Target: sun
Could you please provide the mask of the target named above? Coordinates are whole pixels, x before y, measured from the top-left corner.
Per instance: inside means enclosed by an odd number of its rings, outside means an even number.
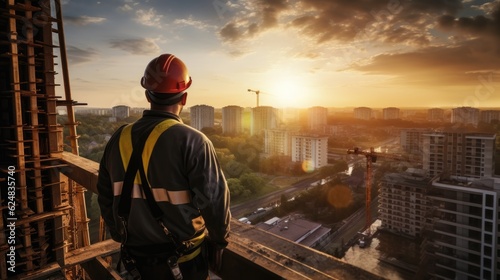
[[[307,100],[306,97],[307,92],[306,88],[304,84],[303,78],[293,75],[283,75],[278,77],[272,81],[272,85],[269,87],[269,91],[263,92],[268,94],[270,99],[273,104],[269,106],[284,108],[287,107],[304,107]]]

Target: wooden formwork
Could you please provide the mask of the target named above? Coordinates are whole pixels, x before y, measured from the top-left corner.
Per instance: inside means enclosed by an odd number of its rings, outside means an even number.
[[[62,126],[57,123],[57,106],[64,103],[67,107],[70,136],[69,137],[73,153],[78,154],[77,136],[71,97],[60,0],[21,1],[9,0],[0,2],[0,171],[0,208],[2,215],[0,219],[0,279],[28,273],[56,263],[61,267],[67,267],[65,263],[68,252],[89,245],[88,229],[83,188],[60,174],[66,166],[60,164],[63,148]],[[56,96],[56,74],[54,60],[59,60],[62,70],[65,94],[64,98]],[[54,33],[59,39],[60,47],[53,44]]]

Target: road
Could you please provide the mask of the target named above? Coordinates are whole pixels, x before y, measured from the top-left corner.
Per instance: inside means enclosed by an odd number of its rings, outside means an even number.
[[[231,207],[231,212],[233,217],[239,218],[252,212],[261,207],[267,207],[273,205],[277,202],[280,203],[281,195],[284,194],[290,199],[294,194],[307,188],[312,183],[319,180],[318,178],[314,177],[312,178],[305,179],[294,184],[287,188],[284,188],[254,199]]]
[[[337,248],[339,249],[350,241],[357,238],[359,232],[363,231],[366,226],[365,208],[362,208],[356,212],[348,218],[344,220],[344,224],[336,231],[332,235],[332,241],[327,248],[333,252]],[[371,203],[372,217],[372,222],[374,222],[378,215],[377,211],[378,207],[378,198],[374,198]]]

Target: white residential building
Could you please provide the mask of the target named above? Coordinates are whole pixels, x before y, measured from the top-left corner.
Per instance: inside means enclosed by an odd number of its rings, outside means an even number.
[[[384,120],[395,119],[399,119],[400,117],[400,109],[398,108],[392,107],[388,107],[383,109],[383,118]]]
[[[120,105],[112,107],[112,117],[114,117],[117,119],[123,119],[129,117],[130,113],[130,107],[128,106],[123,105]]]
[[[265,131],[264,148],[264,152],[266,156],[277,155],[283,155],[290,156],[291,154],[292,136],[291,138],[292,132],[282,129],[266,129]]]
[[[490,123],[495,120],[500,120],[500,110],[485,110],[480,112],[480,116],[481,116],[480,120],[483,122]]]
[[[308,127],[311,131],[315,131],[323,133],[325,133],[325,129],[327,125],[327,120],[328,112],[327,108],[323,107],[315,106],[317,107],[312,107],[308,109]]]
[[[206,105],[196,105],[192,107],[190,107],[190,112],[191,126],[196,129],[200,130],[206,127],[213,127],[214,125],[214,107]]]
[[[222,108],[222,132],[225,134],[238,134],[242,132],[243,131],[242,124],[243,108],[238,106],[226,106]]]
[[[440,108],[432,108],[428,110],[428,115],[427,119],[430,121],[436,121],[436,122],[445,120],[445,117],[444,110]]]
[[[416,154],[422,155],[423,147],[423,135],[432,132],[428,129],[412,128],[414,129],[402,129],[400,133],[400,148],[407,153]]]
[[[356,107],[358,108],[354,108],[354,117],[357,119],[369,120],[373,117],[373,113],[371,108],[365,107]]]
[[[292,135],[292,147],[291,154],[293,162],[302,162],[306,170],[314,170],[327,165],[328,137],[326,136],[304,135]]]
[[[251,135],[255,135],[263,133],[265,129],[273,129],[277,128],[278,124],[278,113],[276,109],[272,107],[268,106],[261,106],[253,108],[252,109]]]
[[[500,202],[500,182],[490,179],[483,179],[472,182],[468,180],[459,180],[451,178],[435,180],[432,184],[432,192],[427,194],[433,211],[429,213],[429,228],[433,233],[426,237],[424,250],[428,256],[422,259],[427,262],[422,264],[432,272],[433,279],[500,279],[500,227],[499,218]]]
[[[476,108],[468,107],[457,107],[459,108],[454,108],[452,109],[451,120],[452,123],[469,124],[476,126],[478,125],[480,118],[480,110]]]
[[[425,216],[429,209],[426,193],[431,188],[432,178],[428,177],[426,172],[421,169],[408,168],[406,172],[386,174],[380,185],[379,194],[379,218],[381,221],[381,228],[396,233],[416,238],[421,236],[425,222]]]
[[[454,176],[465,177],[472,179],[477,179],[487,177],[492,177],[494,174],[495,166],[494,162],[496,135],[483,133],[438,132],[423,134],[423,168],[428,171],[431,176],[442,174]]]
[[[419,265],[420,279],[500,279],[500,257],[498,253],[500,249],[500,180],[496,178],[480,179],[473,181],[452,176],[439,176],[429,177],[424,170],[409,169],[403,173],[392,173],[385,176],[381,184],[379,200],[379,217],[382,221],[381,228],[404,236],[423,241],[420,245],[421,255]]]

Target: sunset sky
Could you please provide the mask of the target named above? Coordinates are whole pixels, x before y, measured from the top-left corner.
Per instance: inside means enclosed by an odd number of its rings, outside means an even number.
[[[148,61],[162,53],[171,53],[185,61],[194,82],[189,90],[188,105],[206,104],[218,108],[228,105],[255,107],[256,97],[246,89],[261,90],[260,105],[279,107],[309,107],[313,106],[336,107],[457,107],[462,106],[485,107],[500,107],[500,1],[444,0],[255,0],[206,0],[184,1],[147,0],[143,1],[125,0],[87,1],[65,0],[63,7],[64,23],[73,99],[88,103],[89,107],[108,107],[119,105],[146,107],[144,92],[139,83]]]

